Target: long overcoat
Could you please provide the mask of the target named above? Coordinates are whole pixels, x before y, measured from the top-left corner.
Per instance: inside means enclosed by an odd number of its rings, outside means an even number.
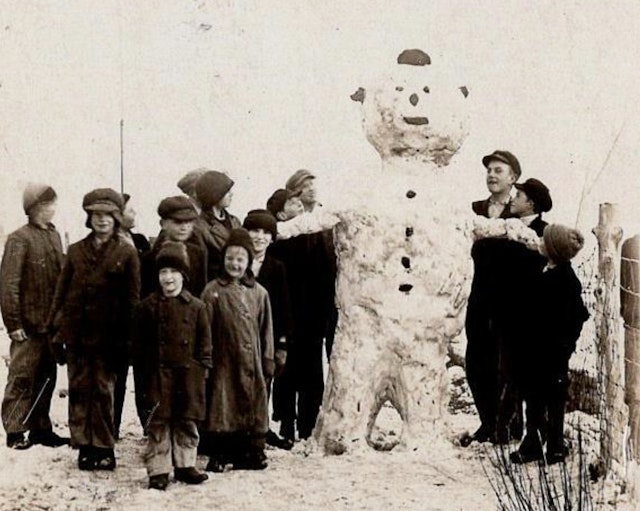
[[[212,433],[243,432],[262,434],[268,432],[268,405],[267,380],[273,376],[274,364],[274,347],[271,308],[267,291],[251,277],[239,282],[223,278],[219,278],[207,284],[202,297],[209,310],[213,349],[213,364],[204,429]]]
[[[142,384],[142,402],[147,418],[151,413],[151,420],[160,419],[178,419],[203,420],[205,412],[205,374],[207,369],[211,367],[211,335],[206,307],[202,301],[184,290],[177,297],[171,298],[165,297],[160,290],[156,291],[143,300],[136,316],[136,334],[134,338],[134,355]]]

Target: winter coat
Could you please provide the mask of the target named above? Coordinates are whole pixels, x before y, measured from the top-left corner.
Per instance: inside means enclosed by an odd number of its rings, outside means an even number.
[[[238,228],[242,225],[239,219],[225,210],[225,220],[219,221],[211,211],[203,211],[196,221],[195,228],[195,233],[205,245],[208,253],[208,257],[207,274],[209,279],[212,280],[222,275],[222,251],[232,229]]]
[[[488,198],[484,200],[476,201],[472,203],[472,209],[476,215],[483,216],[489,218],[489,209],[490,202]],[[513,217],[510,210],[510,203],[505,205],[505,206],[499,218],[505,219]]]
[[[115,235],[97,249],[94,244],[94,234],[92,233],[84,239],[70,246],[65,264],[58,280],[50,316],[56,334],[53,342],[63,343],[69,346],[85,346],[120,354],[129,342],[134,310],[139,300],[140,282],[139,259],[135,248]]]
[[[7,239],[0,269],[0,293],[2,316],[8,333],[22,328],[28,334],[42,334],[47,332],[48,317],[58,277],[62,267],[64,258],[59,234],[51,223],[46,229],[30,223],[9,234]]]
[[[263,262],[256,279],[268,291],[271,306],[273,323],[273,334],[276,345],[276,349],[287,349],[286,343],[280,346],[279,341],[282,336],[286,337],[288,343],[291,338],[292,329],[291,306],[287,284],[286,275],[286,270],[283,263],[268,254],[266,254]]]
[[[177,297],[171,298],[165,297],[159,289],[142,301],[136,315],[136,332],[133,343],[135,366],[140,375],[143,409],[155,419],[178,419],[203,420],[205,411],[205,370],[211,367],[211,335],[206,307],[202,301],[192,296],[187,290],[183,290]]]
[[[205,430],[215,433],[232,432],[266,433],[268,429],[268,404],[267,381],[274,376],[274,350],[271,308],[267,291],[253,279],[243,279],[245,283],[233,281],[226,278],[218,278],[207,285],[202,296],[210,315],[213,350],[213,365],[207,411],[204,426]]]
[[[205,246],[196,235],[192,235],[184,244],[185,244],[189,261],[189,270],[188,279],[184,281],[184,286],[193,296],[200,296],[204,288],[208,281],[207,274],[207,251]],[[152,248],[148,252],[143,255],[141,263],[141,280],[142,286],[141,295],[144,299],[158,288],[158,270],[156,266],[156,257],[163,243],[166,239],[166,235],[161,231]]]

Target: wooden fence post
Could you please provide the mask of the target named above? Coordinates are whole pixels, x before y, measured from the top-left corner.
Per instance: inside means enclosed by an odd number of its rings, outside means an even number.
[[[623,243],[622,250],[621,273],[621,307],[625,330],[625,401],[629,408],[629,442],[631,453],[631,459],[640,463],[640,235],[636,235]]]
[[[601,428],[600,454],[606,473],[613,472],[620,477],[624,474],[625,460],[625,433],[628,422],[628,414],[624,399],[624,345],[621,329],[619,279],[620,244],[622,237],[622,229],[617,224],[617,205],[605,203],[599,206],[599,224],[592,230],[598,241],[599,251],[598,256],[598,285],[596,293],[597,313],[595,320],[597,340],[598,358],[597,374],[602,375],[600,380],[601,410],[600,418]]]

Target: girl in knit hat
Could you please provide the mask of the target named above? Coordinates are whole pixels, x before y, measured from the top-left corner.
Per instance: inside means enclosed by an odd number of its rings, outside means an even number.
[[[207,285],[201,297],[210,310],[214,358],[209,390],[207,412],[203,427],[207,432],[206,453],[210,458],[206,470],[216,472],[224,471],[225,463],[232,463],[235,469],[263,469],[267,466],[264,445],[269,422],[267,383],[274,375],[274,349],[271,307],[268,294],[264,287],[257,283],[251,270],[253,255],[253,244],[248,232],[241,228],[232,230],[222,252],[223,262],[222,275]]]
[[[69,423],[72,447],[79,449],[78,465],[81,470],[113,470],[116,465],[114,450],[114,388],[119,360],[128,345],[134,310],[138,302],[140,286],[139,259],[135,248],[124,241],[118,236],[123,200],[119,193],[107,188],[94,190],[84,196],[83,207],[87,214],[86,226],[92,230],[85,239],[71,245],[57,284],[50,315],[50,322],[56,330],[51,347],[59,364],[67,363],[69,386]]]
[[[208,278],[212,279],[221,275],[222,262],[221,253],[229,236],[230,231],[241,226],[239,219],[227,211],[233,196],[231,190],[235,182],[224,173],[212,170],[206,172],[196,181],[196,194],[202,208],[202,212],[196,224],[196,230],[208,250]]]
[[[527,433],[518,450],[510,454],[512,462],[525,463],[543,458],[543,441],[546,437],[546,462],[551,464],[563,461],[568,453],[563,440],[564,410],[567,397],[569,360],[574,351],[584,322],[590,317],[582,299],[582,287],[569,261],[583,248],[584,240],[579,231],[554,223],[545,228],[540,251],[549,261],[541,277],[537,316],[537,345],[523,346],[529,361],[524,377],[524,393],[527,406],[526,427]]]
[[[183,285],[189,274],[189,261],[185,244],[178,242],[165,241],[155,258],[157,282],[156,290],[141,303],[136,322],[137,332],[134,345],[137,371],[140,375],[143,407],[146,415],[147,448],[145,457],[150,488],[163,490],[167,487],[172,466],[176,480],[189,484],[198,484],[208,479],[207,475],[195,468],[199,437],[197,423],[204,418],[206,373],[211,366],[211,336],[206,308],[203,302],[189,293]]]

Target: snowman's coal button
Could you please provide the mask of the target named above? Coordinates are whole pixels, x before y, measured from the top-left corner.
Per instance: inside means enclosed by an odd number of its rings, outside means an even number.
[[[409,269],[410,269],[411,265],[410,258],[406,256],[403,256],[401,259],[401,263],[404,268]]]
[[[413,227],[409,226],[410,227],[406,227],[405,232],[405,236],[406,238],[410,238],[414,234],[414,230]]]
[[[414,198],[416,196],[416,192],[412,190],[408,190],[406,193],[406,197],[410,199]]]
[[[410,294],[409,293],[413,287],[413,285],[409,284],[401,284],[399,287],[399,291],[400,291],[406,294]]]

